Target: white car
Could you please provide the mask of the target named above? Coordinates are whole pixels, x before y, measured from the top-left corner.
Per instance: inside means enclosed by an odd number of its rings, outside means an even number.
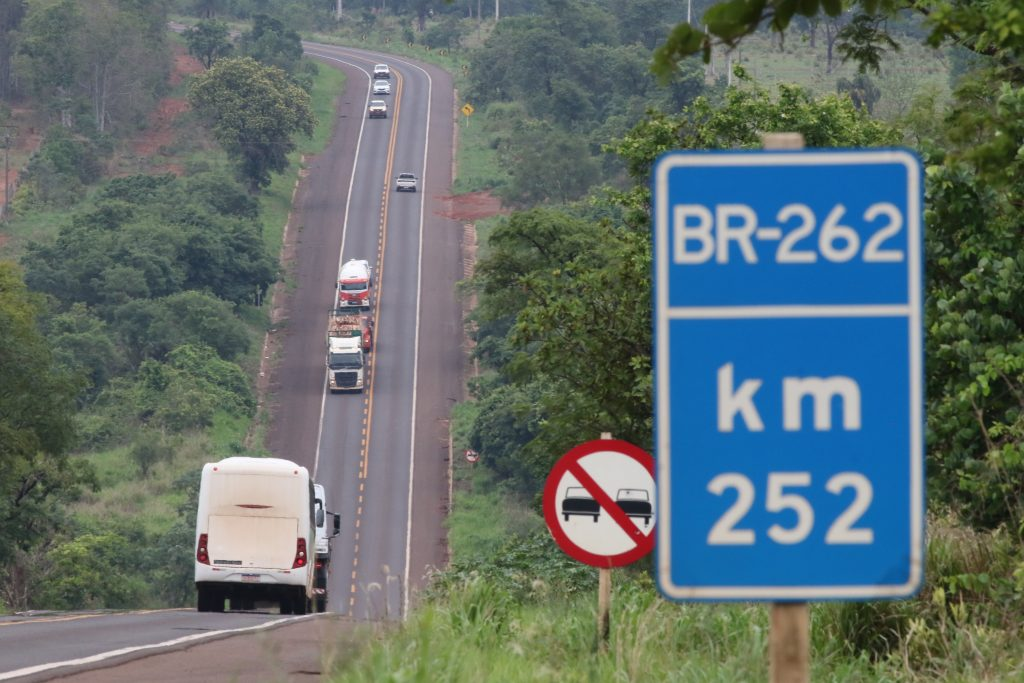
[[[374,79],[389,79],[391,75],[390,69],[387,64],[375,64],[373,71],[373,75]]]
[[[405,172],[397,174],[395,185],[397,192],[406,191],[417,192],[417,178],[413,173]]]
[[[385,80],[376,80],[373,82],[372,91],[373,95],[387,95],[391,94],[391,85],[389,81]]]

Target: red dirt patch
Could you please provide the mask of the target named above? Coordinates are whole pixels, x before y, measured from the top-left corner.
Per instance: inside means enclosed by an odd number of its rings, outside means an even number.
[[[156,155],[161,148],[173,142],[175,133],[173,126],[174,119],[189,108],[188,102],[183,99],[165,98],[160,100],[149,118],[149,124],[145,131],[142,131],[142,137],[137,138],[132,146],[134,154],[140,157],[151,157]]]
[[[190,108],[186,99],[168,97],[160,100],[149,117],[147,129],[142,131],[132,146],[133,154],[139,157],[155,157],[161,148],[174,142],[175,134],[173,124],[175,119]],[[169,79],[170,86],[176,86],[181,83],[185,76],[203,71],[202,65],[198,60],[184,52],[184,47],[175,46],[173,69]],[[167,170],[180,174],[178,167],[167,166]]]
[[[171,86],[176,86],[181,83],[185,75],[189,75],[201,72],[204,69],[202,63],[194,57],[184,52],[184,48],[180,46],[175,46],[174,64],[174,68],[169,80]]]
[[[489,190],[459,195],[444,197],[445,207],[443,215],[448,218],[465,222],[471,222],[496,215],[510,213],[507,209],[503,208],[500,199],[491,195]]]

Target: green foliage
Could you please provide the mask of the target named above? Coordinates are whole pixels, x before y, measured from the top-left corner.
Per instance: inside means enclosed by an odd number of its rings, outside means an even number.
[[[255,210],[237,186],[229,188],[226,181],[204,176],[213,186],[226,189],[221,194],[208,189],[190,192],[200,180],[179,181],[167,176],[157,179],[121,178],[108,185],[94,204],[75,213],[70,223],[62,227],[56,241],[51,244],[30,243],[25,258],[26,278],[33,289],[49,294],[66,307],[78,301],[93,307],[98,315],[109,322],[115,319],[118,309],[137,299],[166,297],[190,289],[206,290],[233,303],[251,301],[257,292],[264,292],[274,277],[273,262],[262,242],[259,223],[245,216]]]
[[[91,472],[85,463],[66,457],[74,438],[73,424],[74,400],[79,382],[57,369],[46,341],[35,327],[40,301],[27,291],[17,268],[12,263],[0,262],[0,566],[10,562],[17,551],[28,552],[50,535],[59,521],[62,504],[75,497],[81,486],[92,483]]]
[[[497,192],[507,205],[526,207],[547,203],[565,203],[582,197],[600,177],[600,168],[583,141],[541,122],[527,121],[516,125],[506,143],[498,151],[498,162],[511,170],[511,180]]]
[[[836,85],[837,92],[847,94],[858,109],[866,110],[869,114],[873,113],[875,104],[881,96],[881,91],[866,74],[859,74],[853,79],[840,78]]]
[[[287,154],[296,148],[291,136],[295,133],[312,134],[316,121],[311,109],[309,94],[288,81],[285,72],[275,67],[262,65],[250,58],[221,59],[206,72],[195,77],[189,87],[189,101],[199,114],[211,125],[214,136],[228,154],[238,162],[238,176],[246,181],[252,194],[270,183],[270,174],[282,172],[288,165]]]
[[[111,435],[122,438],[139,426],[146,425],[172,432],[211,426],[217,411],[224,411],[231,415],[252,416],[255,411],[255,400],[247,377],[237,365],[220,359],[210,347],[186,344],[171,351],[164,363],[153,360],[144,360],[134,378],[116,378],[97,399],[97,407],[112,424]]]
[[[552,594],[564,596],[578,594],[596,586],[596,570],[571,559],[556,546],[545,528],[527,537],[512,537],[490,558],[476,557],[456,559],[448,569],[436,577],[427,591],[428,597],[453,598],[476,584],[501,596],[504,601],[525,602],[544,600]]]
[[[502,385],[488,392],[478,403],[479,411],[473,422],[469,438],[469,446],[479,453],[485,454],[484,466],[499,476],[502,486],[528,494],[536,492],[546,476],[546,471],[534,471],[525,460],[520,451],[539,434],[543,416],[540,407],[543,388],[539,383],[524,386]]]
[[[72,135],[67,129],[58,126],[49,129],[38,152],[31,157],[25,168],[19,175],[19,180],[24,192],[30,193],[31,201],[20,203],[19,212],[49,206],[67,207],[81,199],[87,185],[95,181],[100,172],[100,153],[96,145],[86,139]]]
[[[781,86],[777,99],[758,87],[730,88],[721,106],[702,96],[676,116],[653,113],[623,139],[608,147],[619,155],[638,184],[630,192],[609,194],[573,211],[536,210],[516,213],[494,230],[488,241],[489,252],[478,264],[474,280],[481,293],[477,353],[518,389],[480,383],[481,410],[473,431],[473,443],[488,466],[523,485],[541,481],[557,456],[586,434],[596,436],[605,431],[649,449],[652,445],[650,254],[647,175],[654,159],[668,149],[753,147],[759,145],[761,131],[799,130],[813,147],[886,145],[899,141],[898,132],[859,113],[848,98],[829,96],[817,99],[796,86]]]
[[[72,375],[85,378],[88,384],[79,398],[80,402],[92,397],[106,386],[110,379],[128,365],[122,349],[117,346],[114,335],[107,324],[94,316],[83,303],[75,303],[66,312],[53,315],[42,320],[47,339],[52,349],[56,363]]]
[[[246,327],[234,314],[232,305],[211,295],[196,291],[187,291],[159,299],[132,301],[118,308],[114,315],[114,323],[133,359],[137,362],[147,358],[162,360],[173,349],[185,344],[202,344],[214,349],[222,359],[234,360],[249,350],[250,340]]]
[[[45,581],[39,582],[37,595],[32,596],[34,602],[56,609],[124,608],[138,606],[146,589],[136,567],[141,539],[138,532],[127,536],[120,533],[86,533],[64,541],[50,551],[46,558],[50,568]]]
[[[174,445],[168,441],[163,433],[155,430],[142,430],[138,434],[130,450],[129,456],[138,467],[140,475],[144,478],[149,476],[152,469],[156,464],[172,460],[174,453]]]
[[[60,113],[61,124],[66,127],[79,127],[78,118],[87,119],[94,130],[103,133],[111,127],[126,129],[137,125],[161,92],[169,70],[170,56],[166,46],[166,6],[157,2],[123,2],[119,0],[59,0],[55,2],[29,2],[28,11],[17,37],[19,51],[23,58],[15,63],[19,76],[30,90]]]
[[[184,33],[190,54],[200,60],[208,70],[215,61],[230,54],[232,47],[229,37],[228,27],[225,22],[213,20],[202,20]]]
[[[242,33],[239,42],[239,50],[242,55],[250,57],[264,65],[276,67],[287,73],[294,73],[298,67],[303,53],[300,36],[296,31],[287,29],[281,21],[266,14],[259,13],[252,17],[252,30]]]
[[[979,54],[994,57],[1008,66],[1024,56],[1024,13],[1015,0],[995,0],[979,3],[962,0],[925,0],[921,2],[905,2],[901,0],[853,0],[844,3],[839,0],[724,0],[712,4],[701,19],[704,31],[681,22],[671,31],[663,44],[655,50],[652,71],[666,79],[684,57],[702,52],[705,63],[709,61],[713,43],[734,47],[767,23],[772,31],[784,32],[794,16],[813,18],[839,16],[846,12],[852,12],[852,20],[840,32],[839,51],[845,58],[856,61],[861,72],[870,68],[877,72],[883,51],[899,49],[887,30],[888,22],[898,23],[901,13],[909,10],[924,18],[927,29],[927,42],[935,48],[947,42],[963,46]]]

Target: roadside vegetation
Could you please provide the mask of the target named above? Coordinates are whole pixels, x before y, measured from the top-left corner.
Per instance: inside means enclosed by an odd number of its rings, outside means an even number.
[[[491,190],[517,212],[477,224],[481,259],[463,293],[480,301],[468,324],[481,374],[471,382],[472,400],[454,411],[455,454],[472,447],[481,457],[474,466],[456,457],[453,509],[449,519],[452,566],[437,578],[406,626],[336,672],[335,680],[757,680],[766,677],[767,607],[760,605],[670,605],[656,596],[648,563],[616,571],[609,651],[596,651],[596,572],[568,560],[550,539],[538,514],[540,487],[554,460],[572,445],[606,431],[651,449],[649,169],[657,155],[669,149],[758,147],[760,131],[798,130],[811,147],[907,145],[919,151],[927,168],[928,549],[925,587],[910,601],[817,604],[812,607],[813,678],[838,681],[1000,681],[1021,679],[1022,553],[1020,444],[1021,326],[1018,304],[1021,244],[1017,147],[1023,139],[1015,107],[1021,96],[1020,51],[1008,18],[962,11],[930,22],[908,11],[872,23],[858,18],[862,5],[801,4],[809,16],[790,16],[784,40],[764,26],[730,51],[714,36],[711,64],[686,59],[664,4],[542,3],[501,19],[433,17],[425,25],[462,26],[445,50],[467,61],[457,82],[475,114],[460,125],[458,191]],[[356,43],[382,49],[417,18],[400,10],[367,19]],[[667,51],[677,59],[663,64],[666,82],[650,77],[646,65]],[[644,16],[650,34],[631,34],[630,11]],[[716,10],[720,19],[741,22],[734,4]],[[694,16],[701,17],[712,3],[695,3]]]
[[[261,454],[265,417],[257,412],[255,384],[268,317],[267,294],[280,276],[277,256],[302,153],[321,149],[328,136],[342,75],[302,60],[298,36],[267,16],[253,23],[232,47],[174,86],[168,78],[189,42],[166,32],[166,15],[153,4],[19,2],[3,5],[4,32],[19,29],[7,62],[2,102],[15,102],[20,112],[35,110],[46,126],[38,148],[21,168],[7,219],[2,225],[4,286],[0,287],[0,354],[4,388],[0,399],[0,610],[166,607],[191,604],[195,500],[201,463],[235,454]],[[122,90],[101,104],[77,71],[90,71],[100,49],[118,63],[110,78],[143,90]],[[109,42],[91,45],[90,18],[95,10],[117,27]],[[188,97],[195,105],[173,121],[150,121],[152,112],[179,107]],[[133,62],[132,45],[153,35],[150,54]],[[138,153],[153,135],[164,143],[141,159]],[[244,106],[257,90],[263,112]],[[271,143],[264,148],[236,141],[259,137]],[[61,48],[64,62],[55,62],[50,47]]]
[[[666,149],[757,148],[761,131],[798,131],[811,147],[908,145],[927,165],[926,317],[928,541],[925,587],[913,600],[812,606],[813,678],[836,681],[1006,681],[1024,678],[1024,551],[1024,403],[1024,231],[1020,231],[1024,89],[1024,19],[1011,3],[924,3],[925,13],[896,12],[894,3],[798,3],[780,3],[774,32],[743,14],[746,3],[694,2],[694,27],[683,26],[680,7],[661,2],[539,2],[513,7],[496,23],[471,4],[345,2],[345,16],[337,23],[326,3],[292,0],[268,18],[256,0],[225,3],[181,0],[171,9],[204,17],[189,45],[206,66],[246,57],[289,74],[289,83],[308,92],[323,131],[326,79],[294,58],[295,34],[436,61],[450,69],[475,114],[460,123],[458,191],[491,190],[516,212],[479,225],[481,261],[462,293],[479,299],[468,324],[481,373],[470,382],[471,400],[455,409],[453,451],[477,450],[479,463],[455,462],[450,567],[437,577],[403,628],[373,642],[333,672],[336,680],[607,680],[750,681],[766,677],[767,609],[761,605],[670,605],[655,594],[649,561],[615,572],[611,646],[596,649],[596,571],[571,561],[551,541],[538,516],[539,490],[554,460],[574,444],[606,431],[651,450],[650,163]],[[21,96],[52,102],[55,125],[27,169],[8,228],[20,266],[0,265],[0,353],[21,352],[0,364],[0,385],[26,388],[0,397],[0,589],[8,610],[39,599],[50,607],[170,605],[188,600],[196,465],[219,455],[262,452],[253,401],[254,343],[267,316],[257,304],[277,274],[272,260],[291,186],[276,157],[249,164],[222,129],[179,144],[185,173],[96,180],[139,118],[111,101],[97,120],[97,93],[44,68],[53,59],[30,51],[0,53],[0,70],[20,69]],[[0,31],[40,32],[35,51],[79,3],[27,3],[0,21]],[[200,175],[220,189],[214,196],[194,193]],[[141,16],[126,24],[144,30],[165,17]],[[11,98],[14,81],[0,77],[0,100]],[[713,64],[692,57],[708,41]],[[237,43],[228,39],[228,26],[250,31]],[[127,565],[128,546],[151,552]],[[712,19],[707,37],[697,25],[702,16]],[[306,131],[301,111],[289,129]]]

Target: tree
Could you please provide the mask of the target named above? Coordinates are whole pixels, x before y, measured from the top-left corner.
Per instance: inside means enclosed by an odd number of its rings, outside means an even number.
[[[510,205],[527,206],[543,203],[565,203],[582,197],[600,176],[600,169],[583,140],[538,122],[528,123],[518,129],[506,145],[499,150],[499,160],[511,171],[512,179],[508,186],[499,191],[502,198]]]
[[[185,36],[188,46],[189,53],[199,59],[208,70],[214,61],[229,54],[233,48],[229,38],[228,27],[226,23],[214,20],[201,20],[191,29],[185,32]]]
[[[27,552],[49,537],[60,522],[59,504],[74,497],[82,485],[92,481],[87,463],[67,457],[74,439],[74,399],[82,381],[58,370],[45,340],[35,326],[40,307],[40,299],[28,292],[15,265],[0,261],[0,566],[7,566],[18,551]]]
[[[672,149],[734,149],[760,146],[760,131],[794,130],[804,133],[809,146],[886,146],[900,141],[899,132],[857,110],[848,98],[833,95],[819,98],[796,86],[780,86],[777,96],[746,82],[743,88],[729,88],[722,103],[702,96],[678,114],[652,113],[626,136],[605,148],[621,157],[635,184],[626,192],[609,192],[570,210],[539,209],[515,213],[491,234],[488,255],[479,262],[474,280],[481,292],[480,319],[493,324],[480,330],[503,335],[503,319],[513,318],[504,339],[508,348],[482,338],[478,347],[491,352],[500,378],[520,388],[538,392],[538,414],[527,423],[511,419],[526,412],[491,409],[481,415],[479,444],[484,447],[483,429],[492,427],[521,440],[526,423],[535,430],[527,444],[510,453],[499,449],[502,470],[515,473],[507,458],[516,458],[521,469],[533,473],[545,472],[557,455],[579,441],[581,435],[605,431],[649,449],[652,444],[650,191],[648,174],[657,156]],[[487,386],[481,402],[488,400]]]
[[[847,4],[840,0],[732,0],[727,2],[715,2],[704,14],[701,25],[708,27],[706,31],[685,23],[677,24],[654,54],[652,69],[664,78],[671,73],[680,59],[692,54],[703,53],[704,61],[709,62],[712,46],[720,43],[734,48],[743,38],[756,32],[762,24],[768,24],[772,31],[784,32],[796,14],[813,19],[824,15],[835,19],[849,9],[853,16],[851,23],[840,32],[840,50],[846,59],[854,59],[862,68],[878,70],[881,51],[895,48],[895,44],[886,31],[886,20],[896,18],[904,11],[916,12],[924,18],[929,31],[926,42],[936,47],[946,42],[961,45],[979,54],[994,58],[999,65],[1017,70],[1020,79],[1019,59],[1024,52],[1024,16],[1015,0],[993,0],[981,3],[968,0],[924,0],[920,2],[905,0],[853,0]]]
[[[853,79],[841,78],[836,82],[837,92],[847,94],[858,109],[865,109],[869,114],[873,113],[874,106],[881,96],[881,91],[874,83],[868,75],[862,73],[856,75]]]
[[[974,52],[969,71],[960,74],[949,110],[930,118],[917,106],[911,123],[925,161],[926,237],[925,327],[929,476],[933,500],[942,500],[976,525],[1008,528],[1019,539],[1024,537],[1024,402],[1024,319],[1021,292],[1024,287],[1024,232],[1020,229],[1024,192],[1024,159],[1019,152],[1024,128],[1024,16],[1015,0],[980,2],[940,0],[906,3],[895,0],[857,0],[851,4],[855,15],[838,49],[865,68],[877,68],[879,51],[886,45],[885,20],[906,9],[922,15],[929,45],[936,47],[951,43]],[[679,56],[707,48],[713,38],[734,44],[766,21],[776,30],[784,30],[793,14],[837,16],[843,7],[838,1],[801,3],[760,2],[718,3],[708,11],[709,34],[678,26],[656,55],[656,69],[667,74]]]
[[[72,113],[76,104],[88,104],[94,129],[104,132],[110,124],[134,124],[151,105],[157,90],[163,86],[168,70],[169,54],[166,48],[164,24],[166,19],[164,4],[153,0],[138,0],[130,3],[117,0],[94,0],[84,3],[73,0],[59,0],[54,3],[31,3],[20,32],[20,52],[27,58],[25,77],[36,93],[51,99],[61,114],[62,126],[73,127]]]
[[[0,0],[0,101],[9,100],[11,93],[11,63],[14,34],[25,14],[25,0]]]
[[[256,14],[253,18],[253,29],[242,34],[239,41],[239,50],[242,55],[248,56],[267,66],[275,66],[290,74],[294,74],[303,54],[301,38],[297,32],[286,28],[281,21],[265,14]]]
[[[189,102],[212,128],[214,137],[239,164],[239,176],[247,182],[252,195],[270,183],[270,173],[283,171],[288,165],[287,154],[296,148],[290,136],[299,132],[312,136],[315,121],[309,94],[289,82],[285,73],[279,68],[261,65],[251,58],[220,59],[208,71],[195,77],[189,88]]]

